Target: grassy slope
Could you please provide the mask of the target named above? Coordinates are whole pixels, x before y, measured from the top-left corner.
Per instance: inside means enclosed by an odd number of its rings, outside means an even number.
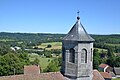
[[[114,46],[120,46],[120,44],[108,44],[108,43],[105,45]]]
[[[104,52],[108,52],[106,51],[108,50],[99,48],[95,48],[93,49],[98,49],[98,51],[99,53],[103,51]]]
[[[0,39],[0,41],[7,42],[12,41],[16,41],[12,39]]]
[[[114,80],[120,80],[120,78],[114,78],[116,79],[111,79]]]
[[[29,55],[30,57],[29,58],[31,62],[35,60],[35,58],[38,58],[40,61],[39,65],[41,66],[42,71],[46,68],[53,58],[47,58],[41,57],[38,55],[31,54]]]

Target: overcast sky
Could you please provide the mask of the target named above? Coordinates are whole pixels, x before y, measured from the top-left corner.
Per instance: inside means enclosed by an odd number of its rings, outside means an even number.
[[[77,14],[78,9],[80,12],[79,17],[80,15],[80,20],[86,30],[89,34],[115,34],[119,33],[120,35],[120,0],[0,0],[0,32],[19,32],[24,33],[22,32],[33,33],[68,33],[68,32],[75,23],[77,19],[76,20]]]

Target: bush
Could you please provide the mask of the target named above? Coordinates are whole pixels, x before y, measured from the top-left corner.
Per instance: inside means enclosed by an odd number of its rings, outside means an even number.
[[[49,44],[48,43],[47,48],[51,48],[52,46],[53,45]]]

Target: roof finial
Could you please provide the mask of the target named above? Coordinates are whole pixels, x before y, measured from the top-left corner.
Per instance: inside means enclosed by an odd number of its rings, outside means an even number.
[[[77,13],[78,14],[77,19],[79,20],[80,19],[79,14],[79,9]]]

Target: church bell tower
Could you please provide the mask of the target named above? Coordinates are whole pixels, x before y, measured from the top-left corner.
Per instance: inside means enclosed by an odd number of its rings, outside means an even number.
[[[62,43],[62,64],[61,73],[67,78],[65,79],[72,80],[92,80],[92,75],[93,67],[92,63],[93,65],[93,43],[95,40],[89,35],[87,33],[80,21],[80,17],[78,15],[76,23],[74,25],[65,37],[63,38]]]

